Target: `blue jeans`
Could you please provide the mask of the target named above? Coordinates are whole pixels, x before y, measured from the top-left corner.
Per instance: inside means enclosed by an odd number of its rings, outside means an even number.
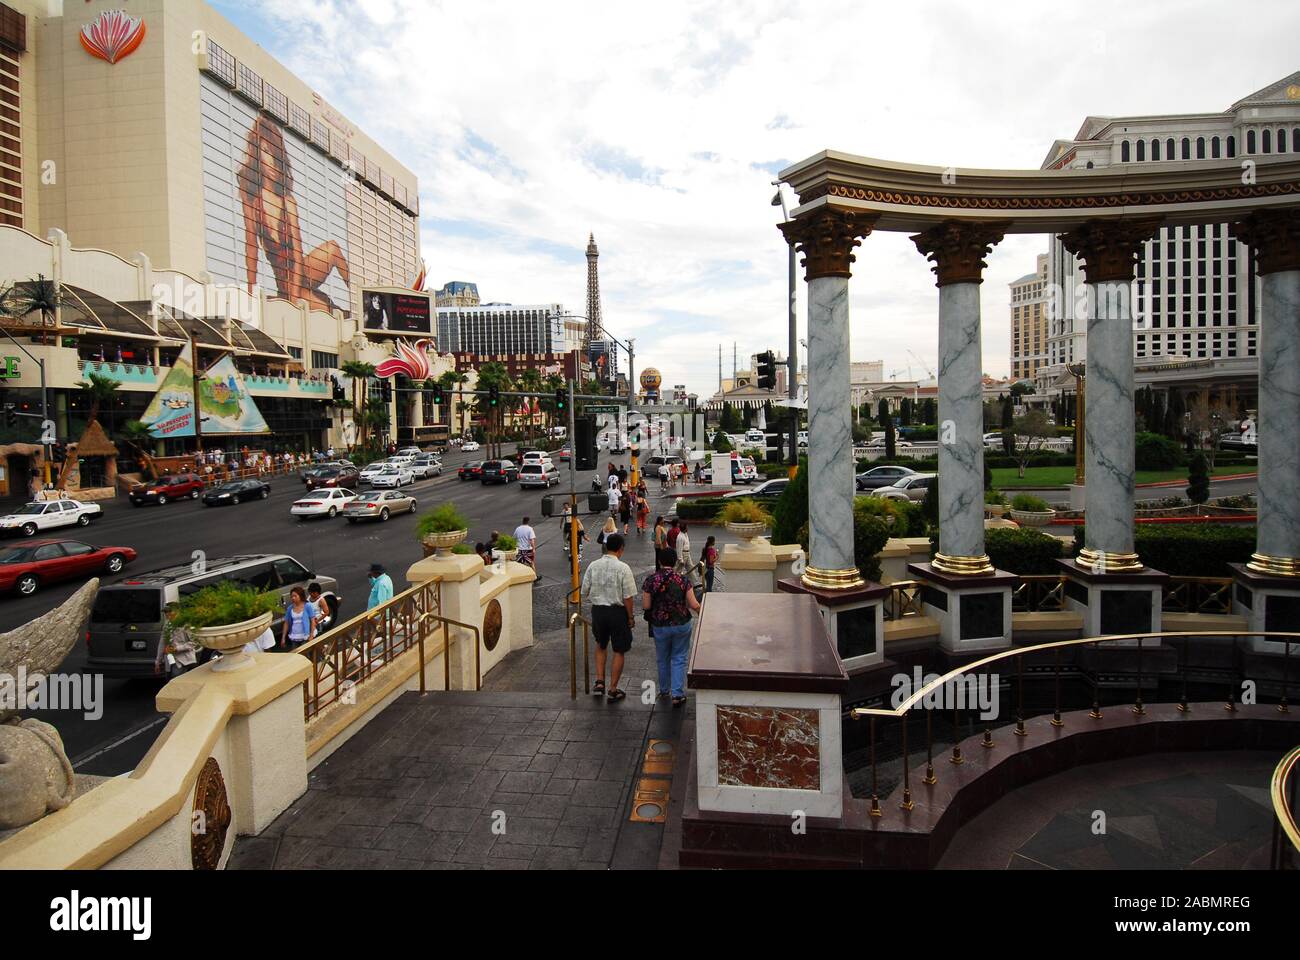
[[[654,626],[654,632],[658,669],[659,692],[671,691],[673,697],[684,697],[692,625],[690,622],[678,626]]]

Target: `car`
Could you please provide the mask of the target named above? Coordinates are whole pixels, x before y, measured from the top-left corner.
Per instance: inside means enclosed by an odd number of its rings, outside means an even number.
[[[353,488],[359,484],[360,475],[355,467],[340,467],[324,470],[315,476],[308,478],[307,487],[308,492],[318,489],[343,488]]]
[[[659,478],[661,469],[664,465],[670,465],[679,471],[684,459],[677,455],[657,454],[645,460],[641,465],[641,473],[650,478]]]
[[[473,440],[467,441],[461,445],[461,450],[464,452],[476,452],[481,449],[480,444]]]
[[[398,450],[396,455],[408,457],[413,459],[418,458],[426,452],[415,446],[410,446]]]
[[[0,534],[18,534],[30,538],[42,531],[68,526],[87,526],[103,514],[102,508],[97,504],[72,500],[34,502],[27,505],[20,511],[8,516],[0,517]]]
[[[469,480],[481,480],[483,461],[468,461],[459,468],[457,473],[458,479],[462,481]]]
[[[415,459],[415,455],[404,455],[399,453],[388,458],[387,462],[392,465],[399,466],[409,466]]]
[[[143,677],[165,679],[169,671],[162,646],[166,632],[163,623],[165,606],[205,587],[227,580],[262,592],[275,592],[286,603],[291,589],[319,582],[325,594],[337,594],[338,584],[335,578],[319,574],[285,554],[253,554],[210,559],[197,571],[189,558],[177,565],[130,576],[119,583],[103,586],[96,595],[86,630],[87,656],[84,671],[110,678]],[[282,617],[275,618],[270,629],[278,637]]]
[[[526,465],[551,460],[550,454],[547,451],[533,450],[524,453],[521,460],[521,465]]]
[[[402,465],[390,465],[371,477],[370,483],[375,488],[395,488],[414,483],[415,478],[409,467]]]
[[[359,497],[357,493],[347,488],[336,488],[332,489],[320,488],[307,495],[292,504],[290,514],[301,519],[324,516],[332,518],[339,514],[353,501]]]
[[[782,477],[767,480],[753,490],[733,491],[723,495],[723,499],[735,499],[750,498],[758,500],[774,500],[782,495],[790,482],[789,478]]]
[[[335,468],[352,468],[355,466],[351,461],[344,459],[339,460],[325,461],[309,465],[302,468],[299,472],[300,479],[302,479],[305,484],[310,476],[313,476],[324,470]]]
[[[868,495],[886,499],[919,501],[923,500],[928,490],[935,480],[936,474],[915,474],[899,479],[894,485],[877,488]]]
[[[415,477],[423,479],[434,476],[441,476],[443,471],[442,462],[436,457],[429,454],[423,454],[411,463],[408,468]]]
[[[393,465],[387,460],[382,460],[372,463],[361,470],[359,476],[361,482],[370,482],[386,468]]]
[[[858,490],[867,491],[893,485],[902,478],[914,475],[916,471],[906,467],[890,465],[875,467],[857,475],[855,484]]]
[[[571,458],[571,447],[565,446],[557,452],[556,457],[560,462],[568,463]]]
[[[738,468],[733,467],[733,473],[738,474],[737,479],[742,483],[747,484],[759,480],[759,475],[755,463],[751,458],[742,457],[732,463],[738,464]]]
[[[995,450],[999,450],[1003,449],[1003,432],[991,432],[983,435],[983,444],[986,449]]]
[[[482,464],[480,479],[484,485],[492,483],[503,483],[507,484],[519,479],[519,468],[509,459],[486,461]]]
[[[808,431],[799,431],[797,434],[797,446],[800,448],[806,448],[809,446]]]
[[[149,483],[139,484],[132,488],[129,494],[130,501],[135,508],[148,504],[165,505],[169,502],[185,499],[198,500],[204,492],[205,484],[202,478],[192,473],[164,476]]]
[[[97,547],[70,540],[40,540],[12,546],[0,548],[0,591],[26,596],[34,595],[45,584],[86,576],[120,573],[127,564],[137,559],[137,552],[129,547],[108,546]]]
[[[551,486],[557,485],[562,481],[558,470],[548,458],[544,463],[526,463],[519,469],[518,478],[521,488],[527,488],[537,486],[547,489]]]
[[[766,434],[761,430],[756,428],[748,430],[745,434],[745,440],[749,443],[762,443],[766,441]]]
[[[241,480],[228,482],[210,490],[203,496],[203,502],[206,507],[233,505],[249,500],[268,498],[271,490],[269,483],[257,480]]]
[[[344,518],[351,524],[363,519],[376,519],[382,522],[388,520],[391,515],[399,513],[415,513],[417,509],[417,499],[395,489],[384,491],[374,491],[367,495],[358,497],[349,503],[343,511]]]
[[[886,440],[884,437],[877,437],[872,439],[865,445],[866,449],[876,451],[883,451],[887,449]],[[895,450],[902,449],[909,449],[913,446],[911,442],[900,439],[895,439]]]

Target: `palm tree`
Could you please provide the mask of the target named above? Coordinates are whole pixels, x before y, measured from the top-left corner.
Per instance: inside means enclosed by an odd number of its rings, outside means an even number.
[[[500,391],[505,392],[511,390],[511,382],[507,368],[500,362],[490,361],[483,364],[478,371],[477,389],[481,392],[486,392],[494,386]],[[491,458],[499,458],[499,451],[495,436],[502,429],[504,421],[504,409],[499,406],[494,409],[489,407],[487,397],[477,397],[476,402],[477,408],[484,417],[488,437],[489,453]]]
[[[535,420],[532,414],[532,405],[534,397],[539,400],[543,387],[542,375],[535,369],[529,368],[522,372],[518,380],[519,389],[533,396],[524,398],[523,402],[528,414],[528,429],[530,443],[535,436]]]
[[[375,438],[380,436],[382,432],[389,424],[389,406],[381,400],[371,399],[366,403],[361,416],[361,427],[366,434],[369,441],[372,430]]]
[[[366,362],[353,360],[344,362],[341,368],[341,372],[352,379],[353,399],[354,420],[358,429],[357,441],[356,445],[364,448],[366,433],[366,418],[364,408],[363,391],[368,392],[370,378],[376,374],[376,365]]]
[[[91,405],[87,420],[87,426],[97,420],[102,407],[111,404],[120,387],[120,383],[115,379],[98,374],[91,373],[87,375],[87,379],[75,384],[89,400]]]
[[[149,427],[139,420],[128,420],[118,431],[118,439],[133,450],[144,464],[147,473],[154,473],[153,456],[149,450],[150,444],[155,440]]]
[[[39,274],[37,279],[10,286],[0,297],[0,303],[4,314],[17,319],[23,319],[35,312],[40,314],[43,328],[51,326],[55,315],[64,300],[62,291],[53,280],[48,280]],[[48,343],[48,332],[42,329],[42,343]]]

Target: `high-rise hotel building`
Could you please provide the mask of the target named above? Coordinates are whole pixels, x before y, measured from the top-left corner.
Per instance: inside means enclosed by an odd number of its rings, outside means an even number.
[[[1015,380],[1033,380],[1039,369],[1047,363],[1048,323],[1047,254],[1039,254],[1035,271],[1010,283],[1011,317],[1010,375]]]
[[[1231,236],[1225,223],[1164,228],[1146,244],[1137,264],[1134,311],[1134,356],[1139,365],[1155,358],[1176,358],[1214,362],[1255,358],[1258,341],[1258,281],[1252,252]],[[1041,168],[1046,169],[1091,169],[1131,164],[1170,163],[1240,164],[1247,177],[1251,163],[1266,163],[1272,156],[1300,153],[1300,75],[1299,71],[1238,100],[1225,111],[1175,115],[1086,118],[1074,139],[1054,142]],[[1050,319],[1046,364],[1039,372],[1040,388],[1059,378],[1062,365],[1086,358],[1086,323],[1077,317],[1077,294],[1084,282],[1080,264],[1053,235],[1049,249],[1046,281],[1059,289],[1059,308]]]

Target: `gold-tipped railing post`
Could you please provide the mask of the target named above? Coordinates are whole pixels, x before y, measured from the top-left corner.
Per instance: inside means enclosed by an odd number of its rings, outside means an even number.
[[[450,629],[448,624],[444,620],[443,625],[443,650],[444,672],[444,691],[450,691]]]
[[[1060,648],[1056,646],[1053,650],[1054,658],[1054,710],[1051,725],[1058,728],[1064,726],[1061,714],[1061,682],[1060,659]]]
[[[1181,695],[1177,710],[1184,713],[1189,712],[1190,708],[1188,697],[1188,638],[1184,637],[1181,646],[1181,662],[1180,666],[1181,680]]]
[[[1096,665],[1094,664],[1092,683],[1093,698],[1092,707],[1089,713],[1090,718],[1097,719],[1101,719],[1103,715],[1101,711],[1099,700],[1099,686]],[[1098,643],[1094,642],[1092,646],[1095,655],[1098,649]]]
[[[875,817],[882,817],[882,812],[879,801],[878,790],[878,776],[876,754],[876,719],[873,715],[870,719],[869,727],[870,745],[870,761],[872,773],[872,779],[870,809],[870,816]]]
[[[958,707],[956,696],[953,699],[953,747],[950,762],[956,765],[963,764],[963,759],[961,749],[961,736]]]
[[[910,756],[908,744],[908,715],[904,714],[901,719],[902,725],[902,745],[904,789],[903,799],[900,805],[901,809],[908,811],[912,810],[914,806],[910,785]]]
[[[1015,734],[1022,737],[1027,736],[1027,732],[1025,728],[1024,719],[1023,692],[1024,694],[1023,681],[1023,656],[1017,656],[1016,660],[1017,664],[1017,713]]]
[[[1132,710],[1135,715],[1140,716],[1145,715],[1145,710],[1143,702],[1143,639],[1138,637],[1137,656],[1137,689],[1136,700]]]
[[[1284,662],[1282,695],[1281,702],[1278,707],[1278,711],[1285,714],[1289,712],[1289,661],[1290,655],[1291,641],[1289,638],[1284,641]]]
[[[1237,652],[1237,645],[1236,638],[1233,639],[1231,661],[1229,667],[1229,688],[1224,710],[1228,712],[1236,712],[1237,683],[1236,678]]]
[[[935,772],[933,761],[933,723],[934,711],[927,711],[927,763],[926,774],[922,782],[928,785],[933,785],[937,783],[937,778]]]

